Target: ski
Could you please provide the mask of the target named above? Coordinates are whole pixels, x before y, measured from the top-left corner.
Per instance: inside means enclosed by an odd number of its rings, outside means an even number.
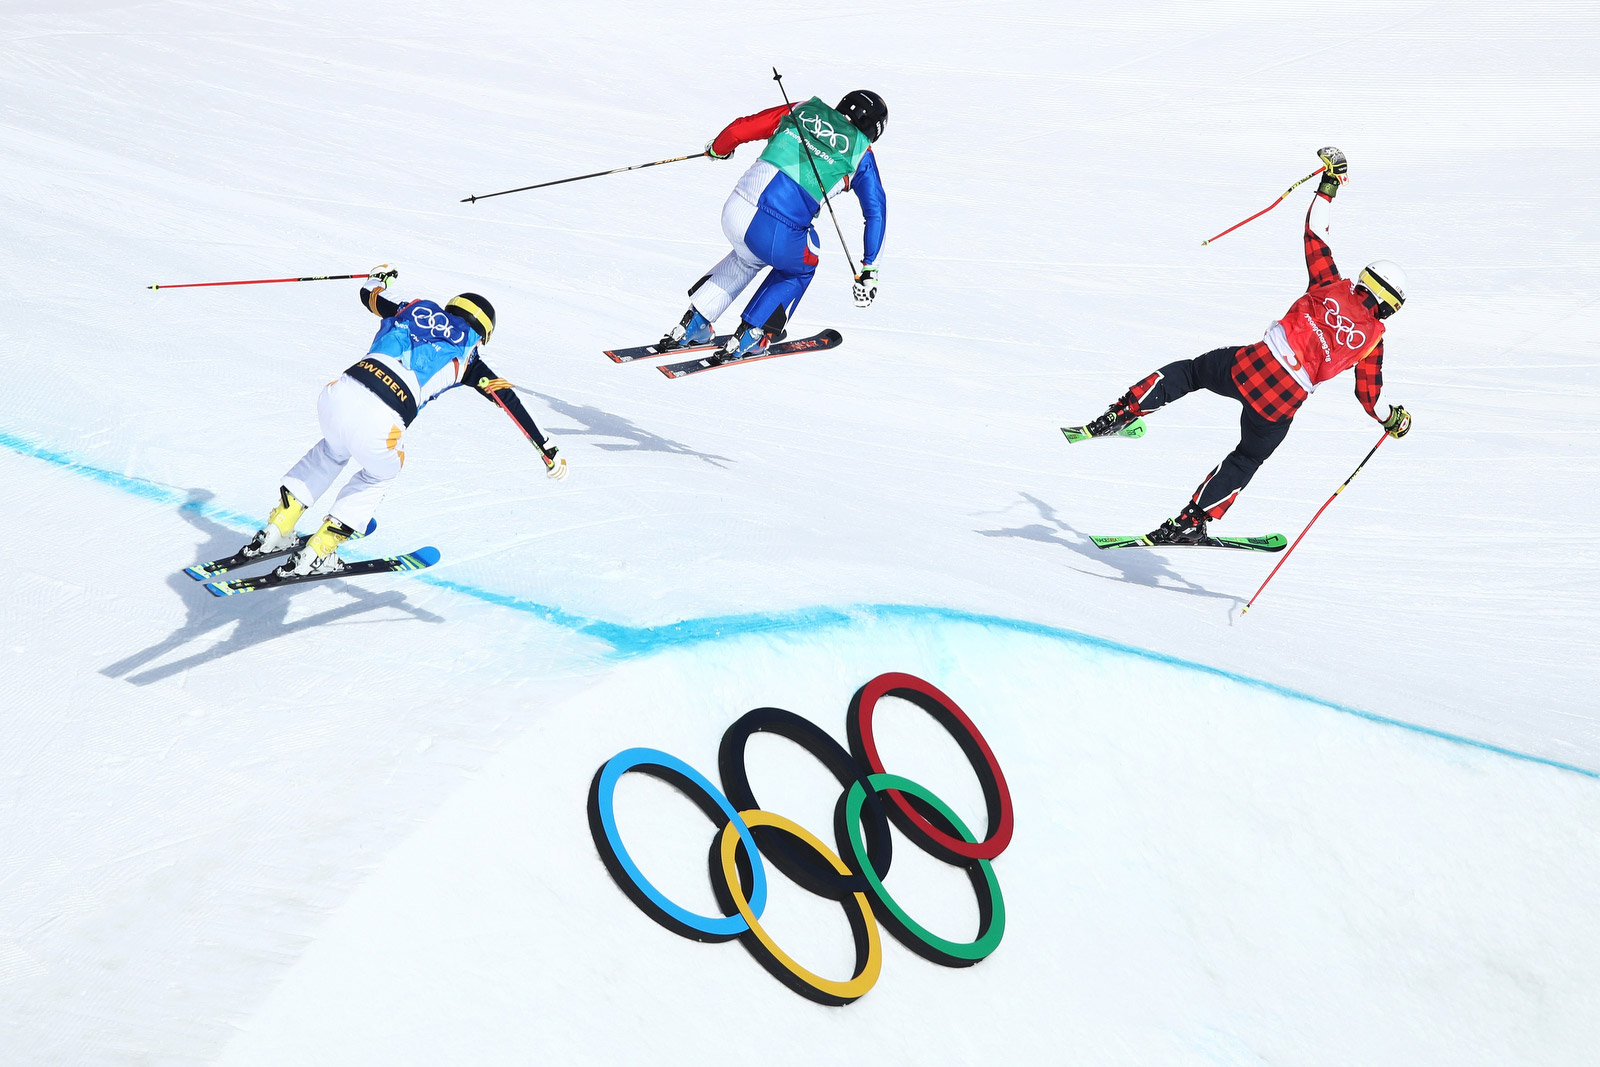
[[[1146,426],[1142,418],[1137,418],[1111,436],[1131,438],[1139,438],[1143,436],[1146,430]],[[1093,435],[1089,431],[1088,426],[1079,426],[1061,427],[1062,432],[1069,443],[1076,443],[1080,441],[1091,439]]]
[[[185,569],[184,573],[198,581],[203,581],[214,576],[259,562],[271,560],[288,555],[298,550],[307,541],[307,535],[297,535],[294,541],[284,548],[271,552],[246,555],[243,549],[230,556],[196,565]],[[376,530],[376,522],[373,518],[363,534],[359,534],[352,538],[371,535]]]
[[[435,547],[424,547],[407,554],[348,563],[340,569],[300,576],[281,577],[274,571],[260,576],[241,578],[223,582],[208,582],[204,587],[215,596],[222,597],[321,580],[424,569],[437,563],[441,555]]]
[[[842,336],[837,330],[827,329],[815,335],[803,339],[773,343],[763,352],[740,357],[724,358],[718,355],[709,355],[701,358],[656,367],[668,378],[679,378],[709,370],[802,352],[823,350],[835,348],[842,344]]]
[[[704,344],[662,348],[659,343],[649,345],[611,350],[605,350],[604,354],[617,364],[669,354],[690,353],[705,351],[721,347],[728,339],[730,335],[721,335]]]
[[[1125,536],[1092,536],[1092,540],[1100,549],[1131,548],[1137,547],[1172,548],[1198,547],[1203,548],[1219,548],[1251,551],[1274,552],[1282,551],[1288,545],[1285,535],[1275,534],[1250,537],[1207,537],[1200,541],[1177,543],[1152,541],[1148,535]]]

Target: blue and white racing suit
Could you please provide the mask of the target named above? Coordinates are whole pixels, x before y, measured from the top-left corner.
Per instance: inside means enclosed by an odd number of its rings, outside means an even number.
[[[725,203],[722,214],[722,228],[733,249],[690,290],[691,304],[708,320],[715,322],[764,267],[772,268],[741,313],[742,322],[776,331],[788,321],[812,280],[819,260],[820,242],[813,221],[823,205],[791,177],[766,160],[757,160],[744,174]],[[836,183],[828,194],[830,198],[848,189],[856,194],[865,220],[863,266],[876,262],[885,235],[886,199],[873,152],[867,150],[852,175]],[[739,143],[771,137],[788,109],[783,105],[732,123],[713,143],[718,154],[728,154]]]

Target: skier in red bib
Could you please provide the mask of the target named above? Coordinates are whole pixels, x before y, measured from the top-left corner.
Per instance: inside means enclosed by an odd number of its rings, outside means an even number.
[[[1218,348],[1198,357],[1165,365],[1135,385],[1084,429],[1091,437],[1113,436],[1129,428],[1136,419],[1200,388],[1241,402],[1241,438],[1237,447],[1205,477],[1183,510],[1147,536],[1155,544],[1192,544],[1205,540],[1207,521],[1221,519],[1261,465],[1287,436],[1294,414],[1318,385],[1354,366],[1356,396],[1366,411],[1396,439],[1409,432],[1411,417],[1403,407],[1391,405],[1386,417],[1375,411],[1382,385],[1384,321],[1404,304],[1405,276],[1397,265],[1381,259],[1370,264],[1353,280],[1340,276],[1325,239],[1330,204],[1348,175],[1347,159],[1338,148],[1320,149],[1325,171],[1307,214],[1304,242],[1309,279],[1307,290],[1281,319],[1270,325],[1262,342]]]

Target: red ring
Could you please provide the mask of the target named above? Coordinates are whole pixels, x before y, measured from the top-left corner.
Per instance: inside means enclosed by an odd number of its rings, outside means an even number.
[[[960,707],[934,685],[909,674],[890,672],[872,679],[857,692],[849,708],[848,731],[857,755],[875,774],[888,773],[879,757],[871,721],[877,702],[886,695],[901,696],[929,713],[961,745],[981,783],[988,811],[989,836],[978,842],[967,842],[946,832],[920,814],[898,790],[884,791],[890,801],[938,850],[966,860],[992,860],[1010,844],[1014,824],[1012,800],[1002,771],[987,741]],[[959,736],[946,716],[966,732],[966,738]]]

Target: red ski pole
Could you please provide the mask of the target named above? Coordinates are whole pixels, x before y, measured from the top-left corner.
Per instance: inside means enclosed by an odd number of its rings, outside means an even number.
[[[1314,177],[1324,172],[1325,167],[1320,167],[1294,183],[1283,194],[1267,207],[1207,240],[1202,241],[1202,246],[1208,245],[1223,236],[1237,229],[1272,210],[1302,184]]]
[[[1272,578],[1284,564],[1314,523],[1333,501],[1342,492],[1382,445],[1389,435],[1387,430],[1352,473],[1335,491],[1313,517],[1260,586],[1240,613],[1241,617],[1247,612]]]
[[[150,285],[148,289],[199,287],[245,285],[319,281],[326,280],[347,280],[367,278],[369,274],[362,273],[332,276],[302,277],[197,283],[189,283],[170,285]]]

